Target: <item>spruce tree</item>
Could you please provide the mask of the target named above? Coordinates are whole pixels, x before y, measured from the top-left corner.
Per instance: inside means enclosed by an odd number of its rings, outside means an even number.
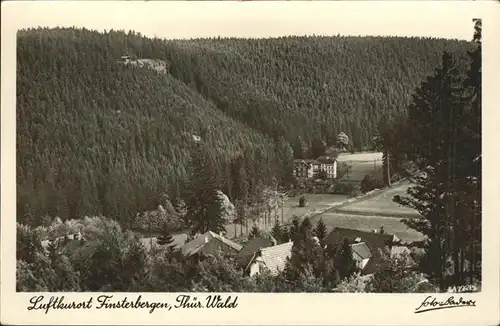
[[[170,229],[165,225],[160,236],[158,236],[157,241],[158,245],[162,246],[166,246],[169,248],[171,248],[174,240],[172,235]]]
[[[319,277],[323,271],[323,251],[313,238],[313,228],[309,218],[306,217],[299,226],[293,242],[292,253],[290,261],[292,268],[296,271],[294,273],[305,276],[306,271],[312,271],[316,277]]]
[[[476,151],[473,144],[477,143],[473,133],[466,128],[474,114],[470,114],[470,107],[463,97],[464,93],[463,82],[451,54],[445,51],[442,56],[442,66],[415,91],[412,103],[409,108],[409,123],[412,127],[408,148],[411,158],[416,164],[419,172],[414,179],[416,186],[409,188],[407,197],[395,197],[396,202],[413,208],[420,212],[424,219],[411,219],[404,223],[427,236],[424,246],[426,251],[421,268],[440,285],[441,292],[446,289],[449,275],[446,266],[452,262],[455,281],[462,280],[461,272],[464,265],[464,257],[468,250],[466,246],[470,232],[466,232],[470,227],[471,206],[465,204],[465,198],[469,198],[474,192],[469,186],[474,178],[471,172],[476,171],[474,159],[480,151]],[[471,130],[480,132],[476,125]]]
[[[297,137],[293,145],[293,157],[296,159],[305,159],[306,157],[306,150],[305,145],[301,137]]]
[[[289,239],[292,239],[290,240],[295,241],[295,239],[300,229],[300,220],[298,216],[293,216],[292,223],[292,224],[289,229],[288,233],[289,235]]]
[[[222,215],[222,208],[223,202],[218,190],[218,186],[213,160],[209,150],[204,145],[200,145],[193,153],[191,165],[190,192],[187,202],[188,210],[187,209],[186,220],[187,224],[191,226],[193,234],[200,233],[204,233],[208,231],[212,231],[217,233],[225,231],[225,221]]]
[[[313,138],[310,150],[310,157],[315,159],[321,156],[325,155],[326,147],[326,145],[319,134],[315,134]]]
[[[327,229],[325,224],[322,218],[320,218],[320,219],[317,223],[315,228],[314,231],[315,236],[317,237],[321,245],[324,246],[324,243],[326,239],[327,233]]]
[[[357,270],[356,264],[353,256],[352,249],[350,245],[349,241],[346,237],[344,240],[336,251],[336,257],[334,261],[335,267],[338,271],[339,275],[342,280],[349,277],[354,274]]]
[[[474,18],[474,29],[473,42],[476,43],[476,48],[469,52],[470,65],[464,83],[466,90],[466,94],[464,100],[469,104],[464,126],[464,130],[469,136],[457,144],[462,146],[456,151],[462,154],[465,165],[460,167],[461,174],[465,176],[465,181],[463,185],[463,190],[468,195],[459,197],[462,199],[461,208],[464,212],[462,222],[462,236],[465,240],[461,258],[469,261],[468,268],[469,284],[473,284],[474,278],[481,280],[481,263],[482,252],[481,248],[482,240],[481,189],[482,158],[481,131],[482,94],[482,19]],[[465,273],[465,267],[462,263],[460,267],[461,272]]]
[[[271,234],[273,237],[277,242],[279,244],[284,242],[282,228],[280,225],[278,220],[276,220],[275,224],[272,229],[271,232]]]
[[[255,225],[254,225],[251,230],[248,237],[249,239],[253,239],[257,237],[260,237],[261,233],[260,229]]]

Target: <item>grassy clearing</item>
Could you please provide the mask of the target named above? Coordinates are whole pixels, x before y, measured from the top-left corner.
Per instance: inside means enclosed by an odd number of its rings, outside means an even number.
[[[345,214],[333,212],[326,212],[326,213],[316,216],[311,219],[312,223],[315,224],[321,217],[326,224],[329,233],[334,227],[339,227],[366,231],[370,231],[374,229],[378,230],[382,225],[387,233],[396,235],[399,238],[404,241],[417,241],[423,239],[423,235],[415,230],[409,228],[404,224],[402,223],[402,219],[391,217],[356,215]]]
[[[341,154],[338,158],[338,163],[340,180],[344,182],[361,182],[367,174],[373,175],[376,179],[382,180],[382,153],[378,152],[372,153]],[[344,171],[346,165],[350,168],[348,172]]]
[[[284,210],[283,208],[284,215],[284,219],[285,223],[292,220],[294,215],[300,217],[308,213],[313,213],[317,211],[325,209],[329,207],[334,203],[343,201],[349,198],[345,195],[319,194],[303,194],[289,199],[285,201]],[[301,196],[305,197],[308,203],[307,207],[299,207],[299,200]]]
[[[360,215],[372,215],[392,217],[402,217],[406,218],[411,217],[420,217],[419,213],[413,209],[399,205],[392,200],[395,195],[405,195],[407,190],[410,186],[410,182],[406,181],[394,187],[381,192],[374,196],[369,196],[368,198],[359,200],[347,205],[343,206],[336,210],[338,212]]]

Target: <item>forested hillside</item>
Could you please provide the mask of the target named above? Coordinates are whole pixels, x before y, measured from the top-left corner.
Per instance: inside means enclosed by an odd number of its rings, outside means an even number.
[[[333,143],[338,132],[346,132],[355,148],[369,147],[381,116],[404,111],[415,87],[439,65],[442,52],[463,53],[472,46],[466,42],[433,39],[336,37],[288,37],[256,40],[234,39],[182,40],[167,41],[147,38],[137,34],[112,31],[104,33],[78,29],[37,29],[20,31],[18,37],[17,112],[17,189],[18,220],[38,224],[44,214],[63,218],[103,214],[123,221],[142,211],[156,207],[159,195],[167,191],[173,199],[181,195],[192,151],[198,143],[192,136],[197,135],[214,158],[220,187],[230,195],[231,183],[231,162],[242,154],[250,189],[260,183],[270,183],[290,163],[289,148],[300,138],[308,147],[316,138]],[[117,64],[117,60],[126,53],[133,57],[166,60],[168,73]]]

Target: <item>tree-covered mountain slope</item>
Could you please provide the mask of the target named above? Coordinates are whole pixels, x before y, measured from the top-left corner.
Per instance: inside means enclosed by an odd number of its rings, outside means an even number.
[[[44,214],[63,218],[102,214],[123,220],[156,206],[158,195],[166,191],[176,198],[188,176],[187,170],[192,150],[200,142],[209,149],[216,163],[218,178],[223,190],[231,192],[230,162],[240,154],[244,156],[250,186],[269,182],[291,162],[286,147],[301,137],[308,146],[317,138],[331,142],[341,130],[349,135],[355,147],[369,146],[379,120],[383,115],[405,110],[411,92],[438,65],[441,51],[464,52],[471,46],[466,42],[428,39],[337,37],[290,37],[256,40],[235,39],[173,40],[149,39],[137,34],[112,31],[103,33],[81,29],[31,29],[18,33],[17,100],[17,150],[18,216],[20,220],[38,223]],[[166,73],[116,62],[125,54],[138,58],[163,60],[166,64]]]

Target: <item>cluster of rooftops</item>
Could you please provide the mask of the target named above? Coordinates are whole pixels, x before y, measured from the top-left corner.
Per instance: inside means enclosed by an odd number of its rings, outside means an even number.
[[[209,256],[219,252],[234,257],[234,261],[244,270],[247,275],[253,276],[265,270],[269,271],[272,276],[284,270],[287,259],[291,257],[293,242],[278,244],[272,236],[254,238],[242,245],[212,231],[208,231],[196,237],[179,248],[182,255],[187,257],[196,255],[203,256]],[[325,247],[338,247],[347,239],[351,247],[353,257],[362,275],[371,275],[384,269],[386,262],[385,257],[390,257],[409,251],[407,247],[399,245],[400,241],[396,236],[385,233],[374,230],[370,232],[343,228],[334,228],[327,237],[324,244]],[[64,245],[66,251],[74,255],[90,257],[98,244],[91,242],[86,242],[82,234],[79,232],[42,241],[42,245],[45,249],[52,243]],[[319,241],[315,238],[317,245]]]
[[[182,246],[180,250],[184,256],[201,255],[210,255],[218,251],[233,255],[237,264],[244,269],[245,273],[252,275],[260,273],[263,269],[267,269],[271,274],[276,274],[284,269],[287,259],[291,257],[293,242],[278,244],[271,236],[254,238],[242,245],[232,241],[219,234],[209,231]],[[341,228],[334,228],[325,241],[325,246],[337,247],[347,239],[351,247],[354,260],[363,275],[370,275],[380,271],[385,267],[385,257],[391,257],[404,252],[409,252],[408,248],[398,245],[400,241],[396,236],[372,230],[371,232]]]

